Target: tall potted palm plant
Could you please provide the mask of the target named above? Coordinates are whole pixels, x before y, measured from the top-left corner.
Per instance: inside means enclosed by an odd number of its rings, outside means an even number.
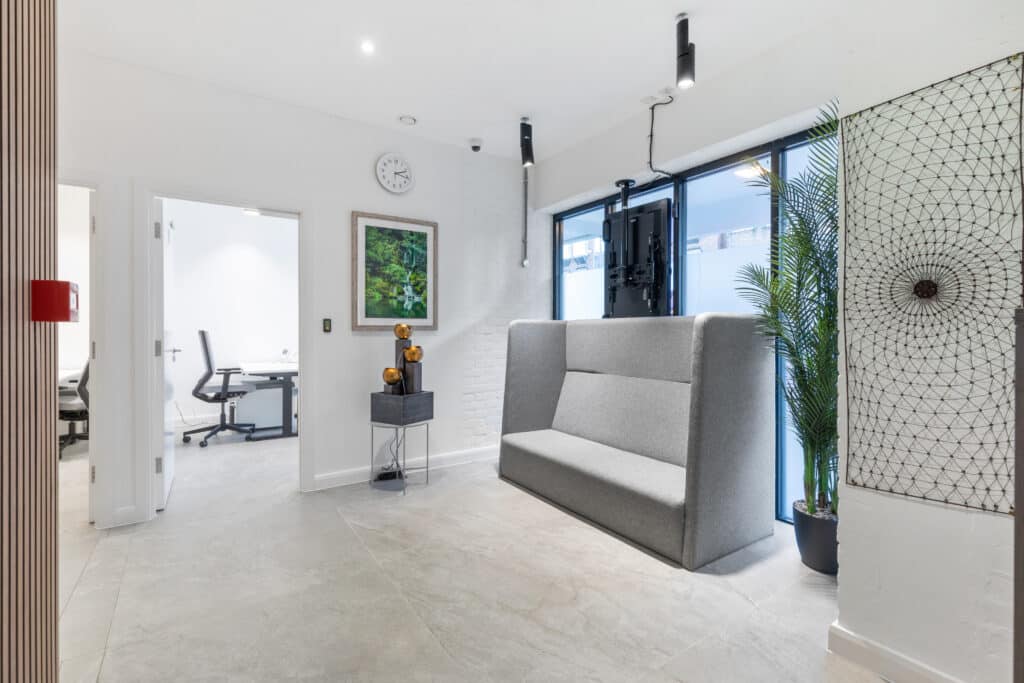
[[[838,119],[835,103],[823,109],[812,131],[807,169],[786,179],[775,170],[763,170],[751,183],[777,195],[782,218],[782,229],[773,242],[770,265],[748,264],[739,271],[739,294],[755,307],[762,333],[771,339],[785,364],[784,393],[792,423],[803,452],[804,499],[793,504],[794,527],[803,563],[816,570],[833,574],[837,572],[838,356],[838,249],[839,235],[837,190],[838,184]]]

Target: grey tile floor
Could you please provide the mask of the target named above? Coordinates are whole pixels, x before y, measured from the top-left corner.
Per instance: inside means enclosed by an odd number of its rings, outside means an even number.
[[[836,612],[836,582],[801,566],[789,527],[779,524],[775,536],[694,573],[670,566],[497,478],[495,461],[433,470],[429,487],[413,482],[406,496],[354,486],[313,494],[297,493],[297,440],[247,444],[225,440],[208,448],[184,447],[177,454],[177,477],[168,509],[148,524],[105,531],[92,529],[87,520],[87,459],[80,446],[68,452],[60,467],[60,641],[62,681],[688,681],[873,681],[873,677],[825,651],[827,629]]]

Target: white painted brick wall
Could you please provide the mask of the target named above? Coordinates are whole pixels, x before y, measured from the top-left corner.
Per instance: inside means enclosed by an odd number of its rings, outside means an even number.
[[[493,445],[498,441],[503,403],[504,375],[506,358],[508,326],[515,316],[509,315],[498,315],[483,319],[472,331],[468,340],[467,358],[468,362],[462,399],[462,419],[460,424],[461,434],[468,448],[473,448]]]

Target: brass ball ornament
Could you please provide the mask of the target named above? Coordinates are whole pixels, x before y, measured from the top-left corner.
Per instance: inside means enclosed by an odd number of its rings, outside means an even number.
[[[404,349],[403,355],[406,362],[420,362],[423,357],[423,350],[421,346],[415,345]]]
[[[397,323],[393,328],[396,338],[404,340],[411,338],[412,330],[411,326],[405,323]]]
[[[384,368],[383,375],[383,380],[388,385],[394,385],[399,383],[402,379],[402,373],[399,369],[392,367]]]

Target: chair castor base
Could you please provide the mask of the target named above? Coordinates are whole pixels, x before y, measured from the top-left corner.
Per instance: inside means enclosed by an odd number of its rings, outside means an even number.
[[[200,447],[204,448],[207,447],[208,443],[205,439],[199,442]]]
[[[182,442],[185,443],[189,443],[191,440],[191,436],[186,435],[182,437]]]

